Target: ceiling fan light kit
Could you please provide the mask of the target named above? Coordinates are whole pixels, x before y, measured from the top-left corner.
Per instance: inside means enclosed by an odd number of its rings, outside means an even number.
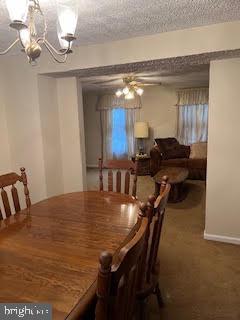
[[[143,85],[141,83],[137,82],[135,78],[133,77],[129,77],[127,78],[123,78],[123,82],[125,87],[122,89],[118,89],[115,94],[116,94],[117,97],[121,97],[123,94],[126,100],[130,100],[135,98],[135,95],[142,96],[144,92],[144,90],[141,86]]]
[[[74,35],[76,29],[78,17],[78,9],[77,0],[57,0],[57,8],[58,20],[57,29],[58,37],[61,48],[58,50],[46,39],[47,31],[47,22],[38,0],[5,0],[11,22],[10,27],[17,30],[18,36],[16,40],[4,51],[0,52],[0,55],[7,54],[19,41],[22,46],[22,50],[26,53],[28,60],[32,65],[36,65],[36,60],[41,54],[43,44],[54,60],[59,63],[63,63],[66,62],[68,56],[72,51],[71,49],[73,41],[76,39]],[[37,16],[41,16],[43,23],[43,31],[40,36],[37,31],[36,20]]]

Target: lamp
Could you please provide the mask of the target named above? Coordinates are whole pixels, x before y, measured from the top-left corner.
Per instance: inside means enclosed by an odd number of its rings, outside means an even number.
[[[56,0],[58,17],[58,28],[57,32],[61,49],[57,50],[47,39],[47,21],[43,12],[40,6],[40,0],[5,0],[11,22],[9,26],[17,31],[17,39],[5,50],[0,53],[0,55],[6,55],[19,41],[22,47],[22,51],[26,53],[29,61],[32,65],[36,65],[36,60],[41,54],[43,44],[52,57],[57,62],[62,63],[66,62],[68,56],[71,52],[72,43],[75,39],[74,34],[76,29],[78,17],[78,0]],[[40,16],[42,24],[39,35],[37,24]]]
[[[144,139],[148,138],[149,134],[148,122],[136,122],[134,126],[134,135],[136,139],[139,139],[139,148],[138,146],[139,151],[139,155],[144,155],[145,148],[144,147]]]

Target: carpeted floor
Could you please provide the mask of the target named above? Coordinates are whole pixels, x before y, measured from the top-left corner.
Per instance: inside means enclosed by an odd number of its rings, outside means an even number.
[[[168,205],[164,223],[159,253],[161,263],[160,284],[165,303],[165,307],[159,312],[155,297],[149,298],[148,309],[148,319],[154,320],[240,320],[240,246],[226,244],[203,240],[205,207],[205,183],[201,181],[187,181],[189,192],[187,198],[181,203]],[[138,178],[138,196],[140,200],[146,201],[148,195],[154,193],[154,184],[149,176]],[[87,177],[89,190],[98,189],[98,170],[89,168]]]

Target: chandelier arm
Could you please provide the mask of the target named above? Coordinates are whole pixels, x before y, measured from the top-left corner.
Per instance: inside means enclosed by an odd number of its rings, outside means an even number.
[[[43,39],[46,40],[47,29],[48,27],[47,26],[47,22],[45,16],[42,11],[39,5],[41,15],[42,15],[44,23],[44,24]]]
[[[53,45],[51,45],[51,43],[46,39],[42,39],[44,38],[40,39],[43,40],[43,44],[45,41],[45,45],[47,44],[51,49],[53,52],[59,56],[64,56],[69,52],[70,48],[70,43],[69,41],[68,48],[61,52],[60,52],[53,47]]]
[[[19,42],[19,38],[17,39],[4,51],[0,52],[0,55],[4,55],[8,53],[15,45],[16,44]]]
[[[54,54],[51,49],[52,48],[48,46],[47,42],[44,41],[43,43],[50,54],[56,62],[61,63],[65,63],[67,59],[68,55],[66,54],[65,53],[64,58],[63,60],[59,60]]]

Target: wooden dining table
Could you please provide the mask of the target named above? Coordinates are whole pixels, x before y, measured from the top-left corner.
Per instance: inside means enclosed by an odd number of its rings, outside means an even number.
[[[138,201],[127,195],[110,192],[88,191],[59,195],[32,205],[30,209],[25,209],[1,222],[0,229],[0,271],[1,277],[0,302],[17,302],[50,303],[52,307],[54,320],[73,319],[81,319],[81,316],[95,297],[97,273],[99,265],[98,259],[101,252],[106,250],[116,255],[119,250],[132,236],[136,229],[139,206]]]

